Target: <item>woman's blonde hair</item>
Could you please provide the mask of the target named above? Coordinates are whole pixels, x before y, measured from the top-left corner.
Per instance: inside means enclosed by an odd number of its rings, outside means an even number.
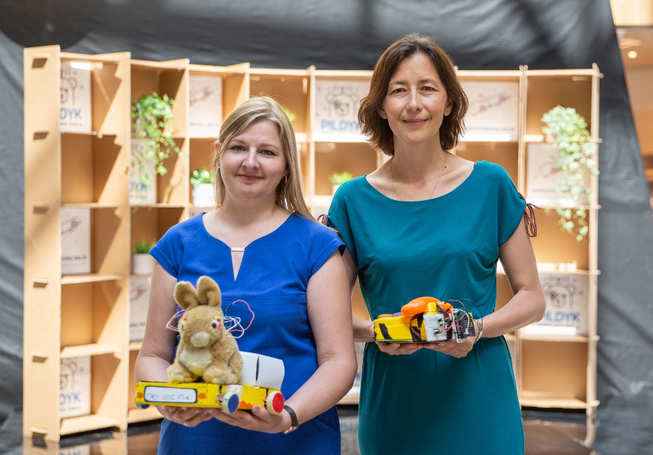
[[[279,131],[279,136],[286,161],[287,175],[282,178],[276,190],[276,197],[275,201],[278,207],[291,213],[297,213],[311,220],[315,220],[305,201],[302,190],[302,182],[295,133],[291,122],[282,107],[273,99],[267,96],[258,96],[250,99],[237,106],[226,118],[222,124],[219,135],[218,144],[213,155],[212,169],[215,177],[216,206],[220,207],[224,202],[225,196],[225,186],[219,171],[219,160],[232,138],[238,135],[254,122],[260,120],[265,119],[277,124]]]

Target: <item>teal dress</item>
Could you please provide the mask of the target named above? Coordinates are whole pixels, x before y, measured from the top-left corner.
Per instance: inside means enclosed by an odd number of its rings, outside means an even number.
[[[494,311],[496,300],[496,268],[500,246],[512,236],[520,222],[526,205],[505,170],[496,164],[478,161],[468,178],[450,193],[434,199],[412,202],[396,201],[385,196],[372,187],[364,176],[343,184],[334,197],[328,216],[329,224],[338,230],[359,270],[359,283],[370,317],[399,312],[402,305],[417,297],[430,296],[443,300],[460,300],[476,319]],[[380,351],[374,342],[365,346],[359,409],[358,437],[361,455],[414,454],[502,454],[524,454],[523,426],[510,354],[504,337],[481,339],[466,357],[459,359],[423,348],[411,355],[390,356]]]

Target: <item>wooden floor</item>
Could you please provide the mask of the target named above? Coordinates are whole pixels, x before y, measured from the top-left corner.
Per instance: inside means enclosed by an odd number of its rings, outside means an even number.
[[[13,414],[0,429],[0,453],[7,455],[71,455],[80,453],[93,454],[98,453],[112,455],[155,455],[159,437],[159,422],[152,422],[131,426],[127,432],[116,432],[106,431],[79,435],[63,438],[59,444],[48,443],[38,440],[23,439],[21,434],[22,416]],[[526,455],[600,455],[585,447],[582,442],[585,437],[585,419],[583,414],[572,413],[531,411],[525,410],[523,414],[524,418]],[[351,407],[341,407],[340,412],[343,437],[342,455],[358,455],[355,432],[356,424],[356,409]]]

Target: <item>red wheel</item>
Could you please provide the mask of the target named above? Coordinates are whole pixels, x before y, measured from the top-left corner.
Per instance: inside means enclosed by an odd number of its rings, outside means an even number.
[[[283,410],[285,401],[283,396],[281,392],[274,391],[267,395],[266,402],[266,408],[270,413],[275,415],[280,414]]]

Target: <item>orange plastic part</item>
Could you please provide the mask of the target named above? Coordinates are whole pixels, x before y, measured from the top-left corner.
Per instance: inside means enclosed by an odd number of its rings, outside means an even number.
[[[403,316],[410,318],[416,315],[423,313],[427,311],[429,302],[439,302],[438,300],[432,297],[424,296],[412,300],[406,304],[402,306],[401,311]]]

